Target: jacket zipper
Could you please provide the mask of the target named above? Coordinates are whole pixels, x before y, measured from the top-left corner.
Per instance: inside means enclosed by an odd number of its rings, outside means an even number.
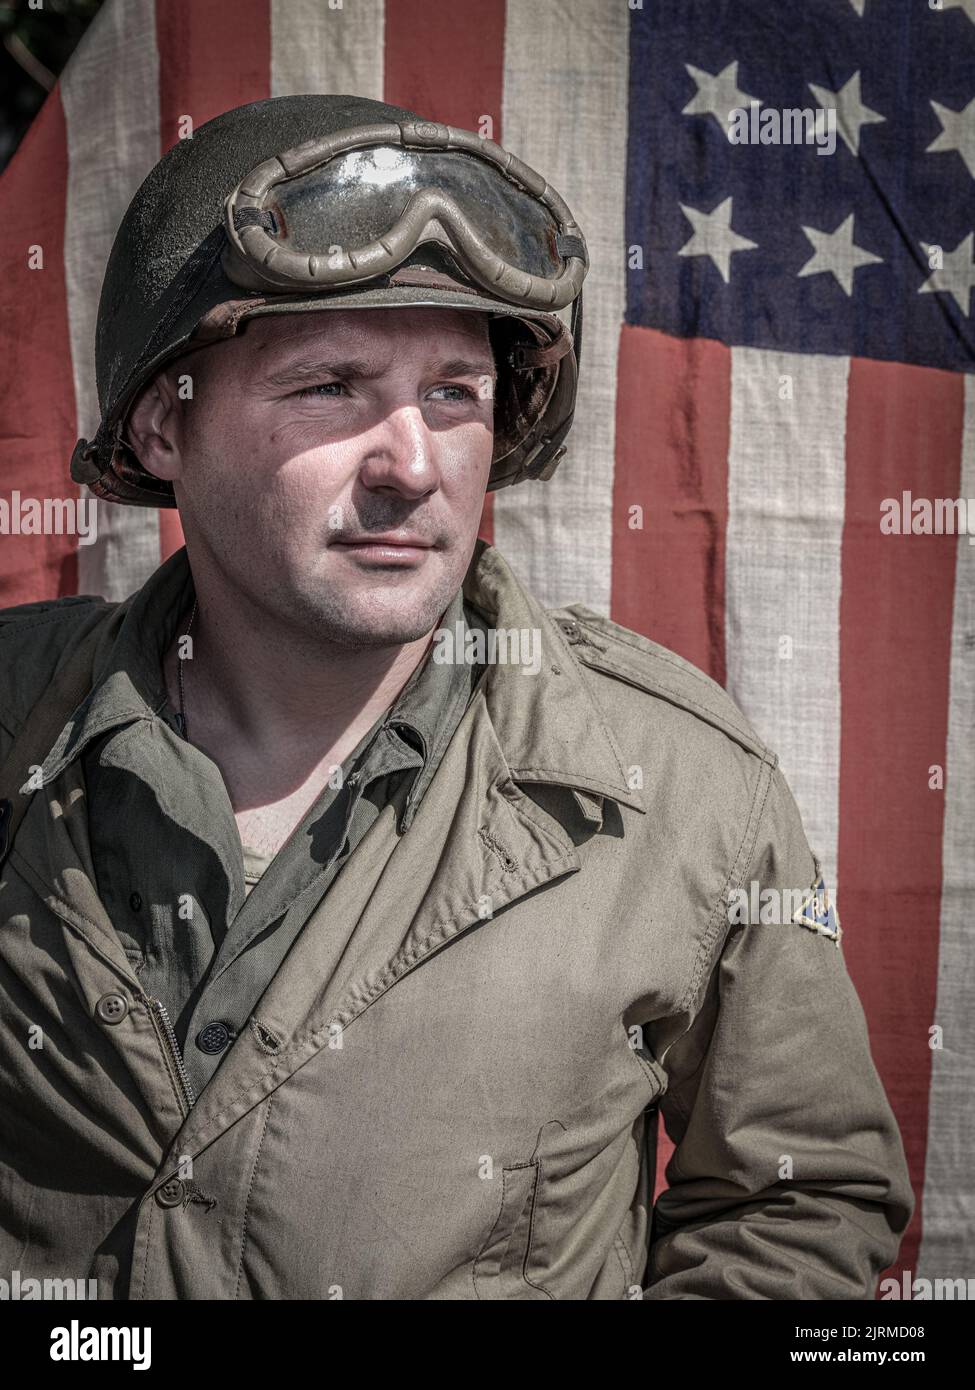
[[[188,1110],[195,1104],[196,1096],[182,1057],[176,1036],[166,1006],[159,1000],[149,996],[143,996],[144,1002],[148,1005],[151,1017],[161,1025],[157,1028],[157,1032],[164,1044],[168,1053]]]
[[[195,1103],[197,1099],[180,1051],[177,1039],[166,1008],[162,1002],[136,990],[132,992],[146,1005],[155,1031],[172,1065],[172,1072],[188,1111]],[[114,969],[118,968],[114,958],[89,941],[97,957]],[[75,922],[54,907],[54,914],[68,927],[77,930]]]

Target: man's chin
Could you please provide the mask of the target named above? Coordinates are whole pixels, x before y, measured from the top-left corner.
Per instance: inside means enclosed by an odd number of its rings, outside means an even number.
[[[327,604],[322,604],[320,595],[308,595],[296,608],[303,616],[301,626],[320,641],[353,650],[384,649],[420,640],[434,629],[449,600],[440,601],[425,587],[423,593],[370,594],[367,602],[360,592],[343,603],[340,594],[332,593]]]

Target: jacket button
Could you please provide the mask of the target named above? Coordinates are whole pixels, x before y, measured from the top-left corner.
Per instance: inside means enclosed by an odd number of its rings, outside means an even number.
[[[138,892],[134,892],[130,895],[129,904],[132,911],[137,912],[141,910],[143,900],[141,896]]]
[[[167,1208],[177,1206],[182,1202],[184,1195],[184,1184],[179,1178],[172,1178],[156,1190],[155,1197],[159,1205]]]
[[[129,1009],[128,1001],[122,994],[115,992],[104,994],[97,1002],[95,1008],[96,1016],[103,1022],[109,1024],[117,1024],[125,1018]]]
[[[228,1026],[222,1022],[212,1022],[204,1027],[198,1034],[196,1038],[197,1048],[207,1054],[216,1054],[224,1050],[230,1040],[231,1035]]]

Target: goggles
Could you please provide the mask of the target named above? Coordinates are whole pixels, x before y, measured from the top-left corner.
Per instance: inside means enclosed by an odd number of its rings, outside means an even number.
[[[578,298],[589,264],[585,238],[563,199],[536,172],[495,143],[464,130],[427,121],[363,125],[310,141],[258,164],[237,185],[225,202],[226,245],[221,259],[227,278],[246,289],[326,292],[396,271],[424,242],[442,245],[471,280],[500,300],[538,310],[558,310]]]

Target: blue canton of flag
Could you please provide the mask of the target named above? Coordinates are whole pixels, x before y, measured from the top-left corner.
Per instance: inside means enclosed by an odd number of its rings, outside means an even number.
[[[715,339],[729,345],[862,357],[969,371],[975,358],[970,308],[975,275],[975,0],[686,0],[680,5],[648,4],[631,27],[627,213],[628,275],[627,322],[678,336]],[[751,132],[762,122],[769,143],[731,143],[731,112],[748,111]],[[815,120],[835,122],[835,149],[826,156],[811,136]],[[807,112],[808,143],[788,143],[789,113]]]

